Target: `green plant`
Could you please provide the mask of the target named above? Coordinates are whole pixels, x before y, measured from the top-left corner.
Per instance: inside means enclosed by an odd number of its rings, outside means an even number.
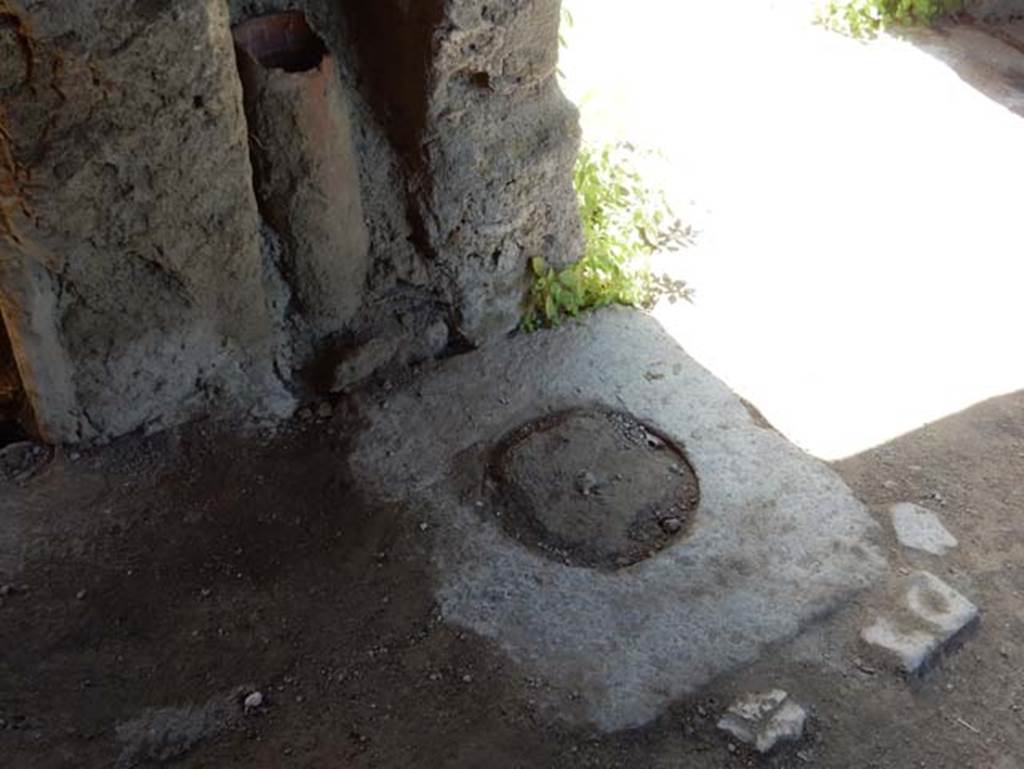
[[[872,37],[887,28],[895,26],[927,25],[944,16],[963,11],[966,0],[825,0],[819,4],[818,21],[829,28],[856,37]]]
[[[538,256],[531,260],[533,279],[523,324],[526,330],[555,325],[568,316],[614,303],[649,308],[660,296],[667,296],[671,301],[690,300],[692,292],[684,282],[652,273],[649,258],[654,251],[676,250],[692,242],[693,232],[675,217],[662,192],[648,185],[633,164],[636,149],[629,144],[615,144],[599,148],[583,147],[574,170],[574,183],[578,199],[585,246],[583,258],[571,266],[557,271]]]
[[[558,37],[558,43],[561,48],[567,48],[567,43],[563,30],[572,28],[575,24],[573,16],[569,9],[563,5],[561,10],[560,27]]]

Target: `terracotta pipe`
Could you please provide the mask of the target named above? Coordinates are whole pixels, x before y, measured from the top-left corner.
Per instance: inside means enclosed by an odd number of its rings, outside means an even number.
[[[239,24],[234,30],[234,38],[237,45],[244,50],[264,67],[270,69],[279,69],[289,72],[300,72],[317,68],[327,52],[322,41],[309,26],[303,13],[298,11],[289,11],[254,18]]]

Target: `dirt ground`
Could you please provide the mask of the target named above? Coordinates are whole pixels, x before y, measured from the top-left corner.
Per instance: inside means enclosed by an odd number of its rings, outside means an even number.
[[[953,582],[983,608],[981,628],[922,683],[867,668],[856,676],[838,677],[828,667],[769,650],[760,663],[671,708],[646,728],[609,735],[565,726],[537,704],[546,682],[525,677],[490,643],[441,622],[432,598],[429,541],[414,509],[374,507],[352,486],[346,467],[346,436],[358,428],[359,414],[341,404],[331,420],[294,425],[273,438],[246,435],[226,424],[201,424],[153,437],[134,437],[80,456],[59,452],[32,480],[0,486],[0,766],[21,769],[145,766],[147,754],[183,767],[801,767],[1024,767],[1024,612],[1024,392],[989,401],[834,466],[872,510],[898,500],[920,501],[940,511],[962,546],[943,561]],[[729,742],[713,725],[733,694],[759,684],[783,686],[809,707],[812,719],[804,740],[764,760]],[[124,726],[153,708],[197,707],[226,696],[233,702],[258,689],[265,704],[211,727],[184,746],[125,754]],[[889,556],[897,566],[903,556],[894,545]]]

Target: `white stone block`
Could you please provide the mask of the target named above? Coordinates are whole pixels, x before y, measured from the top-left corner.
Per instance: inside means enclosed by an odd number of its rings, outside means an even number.
[[[893,506],[890,510],[893,524],[898,540],[903,546],[940,556],[944,555],[951,549],[957,547],[958,541],[945,527],[934,512],[913,503],[902,503]]]

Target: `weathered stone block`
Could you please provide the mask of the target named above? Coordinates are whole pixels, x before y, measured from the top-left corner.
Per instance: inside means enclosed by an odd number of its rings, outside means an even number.
[[[246,407],[282,395],[270,368],[270,335],[262,285],[257,223],[240,90],[225,7],[215,0],[163,3],[93,2],[38,3],[31,14],[33,76],[4,93],[4,111],[14,164],[32,179],[23,188],[24,205],[11,212],[9,233],[0,239],[0,300],[43,436],[64,441],[115,436],[142,426],[160,426],[203,412],[224,396]],[[3,72],[22,64],[0,61]]]
[[[903,672],[912,675],[924,673],[942,652],[978,619],[978,608],[958,592],[930,573],[921,571],[896,581],[891,592],[891,599],[883,614],[861,632],[862,639],[877,651],[894,660]]]
[[[579,696],[566,716],[610,731],[638,726],[657,716],[666,704],[759,657],[768,646],[787,640],[880,578],[886,564],[873,541],[878,525],[833,471],[755,423],[740,399],[686,355],[652,318],[616,307],[551,332],[525,336],[441,363],[380,404],[364,403],[367,428],[356,440],[350,467],[369,496],[405,504],[432,514],[437,599],[445,620],[492,640],[526,671]],[[662,443],[682,450],[699,482],[699,502],[682,530],[670,537],[646,537],[646,515],[678,515],[659,493],[673,488],[671,463],[645,462],[629,467],[618,454],[558,432],[549,449],[574,454],[550,462],[563,478],[539,472],[540,493],[521,500],[489,491],[510,436],[568,411],[623,414],[622,429],[635,430],[637,421]],[[580,500],[583,492],[605,494],[619,518],[635,515],[634,541],[649,547],[622,560],[581,558],[581,548],[608,544],[595,520],[588,538],[586,517],[605,513],[605,503]],[[505,519],[523,515],[523,503],[535,509],[525,526],[540,525],[542,536],[532,540]],[[638,489],[632,510],[624,509],[628,500],[599,486],[615,482]],[[594,476],[583,485],[575,474],[583,469]],[[675,461],[677,450],[654,448]],[[536,512],[549,496],[552,509]]]
[[[559,0],[494,4],[483,0],[428,0],[341,4],[318,0],[91,0],[72,4],[41,0],[24,17],[31,42],[16,24],[0,28],[0,81],[5,163],[0,165],[0,305],[26,393],[44,437],[56,441],[100,440],[231,408],[269,416],[293,411],[288,388],[327,352],[395,333],[402,337],[390,365],[436,354],[449,343],[461,350],[503,335],[518,324],[533,255],[561,265],[578,257],[582,245],[571,176],[578,137],[576,112],[560,93],[555,76]],[[323,45],[302,67],[235,57],[228,14],[242,37],[253,15],[291,9]],[[242,79],[248,81],[248,119],[243,109]]]

